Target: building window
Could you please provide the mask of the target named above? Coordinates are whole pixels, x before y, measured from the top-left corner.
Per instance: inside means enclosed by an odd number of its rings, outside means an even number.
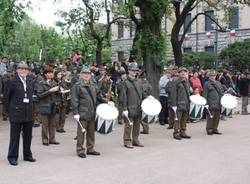
[[[214,52],[214,46],[205,46],[205,52],[215,53]]]
[[[184,29],[185,31],[188,25],[191,21],[191,13],[188,13],[184,22]],[[191,25],[188,29],[187,33],[190,33],[191,31]]]
[[[209,31],[213,30],[213,25],[212,27],[213,21],[207,16],[205,16],[205,31]],[[208,10],[210,11],[205,11],[205,14],[208,15],[213,18],[214,16],[214,11],[212,10]]]
[[[239,28],[239,9],[238,8],[236,9],[232,12],[232,14],[229,18],[229,29],[232,29]]]
[[[192,47],[185,47],[187,48],[183,48],[183,52],[186,53],[191,53],[192,51]]]
[[[124,53],[125,52],[121,51],[116,52],[118,53],[118,61],[123,61],[125,57],[124,58]]]
[[[118,39],[123,37],[124,35],[124,25],[122,21],[121,21],[119,22],[118,23]]]

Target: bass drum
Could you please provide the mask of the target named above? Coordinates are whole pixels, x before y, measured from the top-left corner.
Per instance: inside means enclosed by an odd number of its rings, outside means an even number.
[[[98,133],[105,134],[109,134],[111,131],[112,133],[113,127],[114,125],[117,120],[118,116],[118,111],[116,107],[105,103],[98,105],[96,111],[96,130]]]
[[[222,115],[227,116],[231,116],[233,113],[233,109],[237,107],[237,101],[236,97],[235,97],[230,94],[224,94],[220,101],[222,106],[221,113]]]
[[[190,119],[196,119],[194,120],[202,119],[203,115],[204,108],[207,102],[205,98],[201,96],[197,95],[191,95],[190,98],[190,109],[189,113]]]
[[[143,123],[147,123],[149,124],[154,122],[158,119],[158,115],[161,111],[162,107],[160,103],[157,99],[152,96],[150,96],[148,97],[142,101],[141,107],[142,109],[142,121]]]

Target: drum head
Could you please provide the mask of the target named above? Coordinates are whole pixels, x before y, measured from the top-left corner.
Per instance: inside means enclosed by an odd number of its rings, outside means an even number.
[[[104,103],[103,103],[99,105],[98,105],[96,110],[96,114],[100,117],[106,120],[113,120],[117,118],[118,116],[118,112],[117,108],[108,104]]]
[[[150,116],[155,116],[159,114],[161,110],[162,107],[160,103],[157,99],[153,98],[148,98],[144,99],[141,105],[143,112]]]
[[[195,104],[200,105],[206,105],[207,102],[205,98],[201,96],[197,95],[191,95],[189,99],[191,99],[189,100]]]
[[[225,94],[221,99],[221,101],[220,101],[222,106],[227,109],[232,109],[236,107],[237,105],[237,101],[235,97],[229,94]]]

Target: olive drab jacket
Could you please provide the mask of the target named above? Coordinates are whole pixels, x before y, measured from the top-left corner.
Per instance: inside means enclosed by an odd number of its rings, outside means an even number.
[[[145,97],[143,95],[143,88],[141,80],[136,79],[132,79],[129,75],[126,80],[123,83],[121,93],[121,98],[122,106],[123,110],[128,110],[128,116],[131,117],[140,117],[141,115],[141,105],[142,101]]]
[[[186,78],[179,78],[174,82],[172,87],[171,90],[171,106],[177,106],[177,111],[183,111],[187,112],[189,111],[190,103],[189,99],[190,95],[190,87],[189,83]]]
[[[39,104],[40,106],[44,104],[53,104],[58,105],[59,103],[60,98],[59,97],[59,93],[57,92],[52,92],[54,93],[49,92],[50,89],[58,85],[57,84],[54,80],[53,82],[53,80],[49,82],[44,78],[39,81],[39,85],[37,85],[37,96],[39,100]]]
[[[71,100],[72,110],[74,115],[79,114],[80,116],[80,120],[91,121],[91,122],[95,120],[96,114],[96,107],[98,102],[106,103],[104,102],[106,102],[101,95],[97,85],[91,80],[89,81],[85,81],[81,79],[72,87]]]
[[[223,88],[220,82],[215,80],[208,80],[205,84],[203,90],[203,97],[207,100],[207,104],[208,104],[210,109],[221,109],[221,107],[220,100],[223,95]]]

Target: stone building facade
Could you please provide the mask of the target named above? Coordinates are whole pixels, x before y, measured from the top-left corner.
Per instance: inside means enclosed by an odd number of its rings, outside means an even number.
[[[205,12],[210,15],[216,17],[222,26],[224,27],[223,32],[216,27],[216,26],[208,17],[204,16],[199,16],[193,23],[189,31],[186,35],[185,40],[182,46],[184,52],[199,52],[203,51],[210,52],[216,52],[216,46],[218,54],[224,47],[235,42],[242,41],[245,39],[250,38],[250,7],[243,6],[239,6],[237,10],[232,14],[228,22],[226,24],[223,20],[224,13],[208,8],[206,8]],[[125,27],[122,23],[112,26],[112,48],[113,52],[112,59],[113,61],[124,60],[128,59],[131,46],[132,46],[134,33],[135,30],[133,26]],[[162,28],[167,36],[167,40],[169,47],[167,53],[168,60],[173,59],[173,55],[171,50],[170,37],[171,30],[173,25],[172,18],[164,17],[162,24]],[[184,28],[187,24],[197,13],[201,11],[198,7],[188,14],[188,15],[184,24]]]

